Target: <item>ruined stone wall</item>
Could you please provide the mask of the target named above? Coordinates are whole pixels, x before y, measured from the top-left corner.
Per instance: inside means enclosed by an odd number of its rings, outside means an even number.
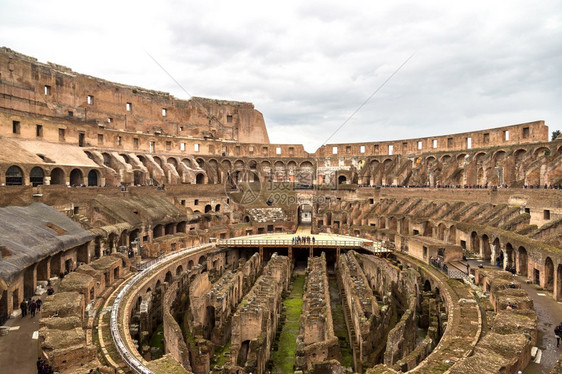
[[[418,307],[421,303],[421,295],[419,291],[422,287],[420,274],[412,268],[402,269],[386,260],[374,256],[357,254],[357,256],[371,288],[381,297],[388,298],[399,309],[401,315],[395,326],[391,326],[387,336],[383,362],[388,365],[392,365],[412,352],[416,346],[417,332]]]
[[[230,352],[231,366],[238,369],[259,374],[263,374],[266,362],[269,358],[272,343],[275,336],[280,315],[282,293],[289,285],[291,273],[291,264],[289,258],[274,254],[265,267],[262,275],[257,280],[255,284],[239,305],[232,319],[232,334]]]
[[[334,157],[341,156],[346,157],[357,156],[390,155],[394,154],[411,155],[432,152],[467,150],[474,148],[486,148],[496,146],[514,145],[524,143],[549,141],[548,128],[542,120],[532,122],[477,131],[440,136],[379,142],[374,142],[343,144],[327,144],[318,149],[315,154],[321,157]]]
[[[486,334],[476,346],[473,355],[469,357],[454,367],[451,373],[480,372],[483,361],[487,363],[487,372],[493,373],[514,372],[525,369],[531,360],[531,349],[537,342],[537,315],[533,308],[532,301],[524,290],[517,284],[513,283],[512,274],[501,270],[485,269],[475,269],[475,282],[481,285],[490,292],[490,299],[496,313]]]
[[[0,51],[0,92],[4,95],[0,106],[15,111],[25,112],[61,118],[71,118],[118,130],[128,130],[158,132],[179,136],[204,136],[248,142],[268,143],[269,141],[262,114],[254,109],[251,103],[223,101],[194,97],[187,101],[174,98],[171,94],[111,82],[74,72],[69,68],[51,63],[46,64],[40,63],[35,59],[10,50],[3,47]]]
[[[206,294],[205,306],[198,306],[198,308],[209,310],[204,323],[201,327],[208,335],[206,337],[216,345],[224,346],[230,338],[230,324],[232,315],[235,310],[242,299],[250,289],[257,277],[261,274],[262,266],[261,258],[259,253],[255,253],[248,261],[240,258],[238,267],[224,273],[224,275],[213,284],[211,289]]]
[[[355,371],[361,371],[365,368],[373,366],[381,357],[385,345],[384,338],[388,330],[393,311],[388,304],[379,307],[377,298],[373,293],[366,276],[357,260],[355,252],[352,251],[339,256],[337,266],[339,287],[342,289],[345,317],[353,350]]]
[[[335,336],[330,301],[330,292],[327,274],[326,259],[325,253],[323,251],[320,257],[310,257],[308,261],[302,311],[300,319],[300,332],[297,338],[297,366],[304,370],[312,370],[315,363],[321,363],[325,361],[336,360],[341,360],[341,354],[338,344],[338,338]]]

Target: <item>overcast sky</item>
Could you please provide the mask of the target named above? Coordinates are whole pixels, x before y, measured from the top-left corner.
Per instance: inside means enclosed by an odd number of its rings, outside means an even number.
[[[0,44],[27,55],[68,66],[75,71],[122,83],[169,92],[180,99],[189,99],[190,95],[251,102],[264,116],[272,143],[303,143],[308,151],[315,151],[381,85],[413,54],[412,58],[386,84],[329,142],[334,143],[402,139],[455,133],[544,119],[551,131],[562,128],[562,2],[545,0],[536,2],[514,0],[506,1],[298,1],[286,0],[272,4],[266,1],[56,1],[0,0]],[[185,88],[185,92],[173,82],[149,56],[147,51]]]

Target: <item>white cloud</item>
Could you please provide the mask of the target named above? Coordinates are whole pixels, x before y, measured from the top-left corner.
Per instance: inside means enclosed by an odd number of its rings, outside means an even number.
[[[0,39],[4,45],[22,53],[68,66],[76,71],[119,82],[170,92],[180,98],[189,98],[144,52],[149,51],[192,95],[252,102],[265,116],[272,142],[302,143],[312,152],[415,50],[415,56],[330,142],[389,140],[467,131],[544,118],[553,130],[560,127],[562,109],[560,105],[562,74],[562,4],[558,2],[534,3],[515,1],[453,3],[445,1],[410,2],[406,1],[315,1],[303,3],[295,0],[273,3],[258,1],[134,1],[100,1],[93,3],[65,1],[34,2],[27,0],[0,0]]]

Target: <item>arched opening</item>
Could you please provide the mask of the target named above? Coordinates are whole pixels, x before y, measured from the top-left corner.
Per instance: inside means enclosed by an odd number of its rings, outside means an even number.
[[[143,172],[138,170],[134,170],[133,173],[133,181],[134,185],[142,185],[143,183],[144,178],[143,177]]]
[[[79,169],[73,169],[70,174],[70,185],[73,186],[81,186],[83,183],[83,175],[81,170]]]
[[[11,185],[23,185],[23,173],[22,169],[17,166],[13,165],[8,168],[5,174],[6,180],[6,185],[10,186]]]
[[[193,260],[189,260],[187,267],[189,271],[190,270],[192,269],[194,265],[194,261]]]
[[[215,206],[215,212],[220,212],[221,206],[222,205],[218,204]]]
[[[88,186],[99,186],[99,181],[98,174],[97,170],[90,170],[88,174]]]
[[[183,274],[183,267],[184,266],[180,265],[176,268],[176,276],[179,276],[182,272]]]
[[[556,295],[554,295],[555,300],[559,302],[562,298],[562,264],[557,266],[559,267],[556,270]]]
[[[165,227],[165,235],[173,235],[174,233],[174,228],[175,230],[176,224],[174,223],[167,223]]]
[[[487,235],[483,235],[482,238],[482,243],[481,248],[482,246],[482,251],[481,255],[482,259],[487,260],[485,261],[490,261],[491,257],[491,250],[488,236]]]
[[[509,243],[507,243],[506,246],[506,260],[505,258],[506,264],[506,270],[508,270],[512,269],[515,265],[514,257],[514,253],[512,245]]]
[[[526,249],[522,246],[520,246],[518,250],[518,274],[526,276],[528,275],[528,258]]]
[[[186,231],[186,222],[184,221],[178,223],[176,228],[176,232],[181,233],[185,233]]]
[[[172,279],[172,274],[169,270],[165,275],[165,282],[169,284],[171,283]]]
[[[471,252],[479,254],[480,252],[480,240],[478,235],[476,232],[472,232],[471,235]]]
[[[161,286],[161,282],[159,279],[156,283],[155,288],[156,290],[160,288]]]
[[[345,184],[347,180],[346,176],[342,175],[341,174],[338,178],[338,184]]]
[[[453,225],[449,227],[448,239],[448,243],[455,244],[456,242],[456,227]]]
[[[163,226],[159,224],[158,225],[154,227],[153,232],[153,238],[157,238],[163,236]]]
[[[31,169],[30,174],[30,183],[31,183],[33,187],[44,184],[44,174],[45,176],[43,169],[39,167],[35,167]]]
[[[432,223],[430,221],[426,221],[424,225],[424,231],[423,236],[430,237],[434,236],[433,235],[433,231],[434,227]]]
[[[50,184],[53,185],[64,185],[65,183],[65,175],[63,170],[59,168],[56,168],[52,170],[50,175],[51,179]]]
[[[198,261],[199,266],[200,265],[204,265],[206,262],[206,258],[205,256],[201,256]]]
[[[440,240],[444,241],[445,237],[445,228],[446,230],[445,224],[441,223],[438,225],[437,234],[437,238]]]
[[[196,184],[204,184],[204,174],[200,173],[196,175]]]
[[[205,206],[205,213],[213,212],[212,211],[212,206],[208,204],[208,205]]]
[[[215,326],[216,319],[215,316],[215,308],[212,306],[207,306],[206,308],[205,319],[205,323],[203,329],[203,334],[205,338],[205,339],[210,340],[211,338],[212,332]]]
[[[243,367],[245,366],[247,359],[249,349],[250,341],[248,340],[244,340],[246,341],[243,341],[240,347],[240,349],[238,353],[237,362],[238,366]]]
[[[554,289],[554,265],[552,259],[548,256],[545,261],[545,271],[544,288],[548,291],[553,291]]]
[[[431,290],[431,284],[429,280],[426,280],[424,283],[423,291],[426,292],[430,292]]]

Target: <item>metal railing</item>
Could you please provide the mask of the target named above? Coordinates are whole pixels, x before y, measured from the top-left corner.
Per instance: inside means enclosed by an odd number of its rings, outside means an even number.
[[[176,259],[208,247],[212,247],[212,244],[206,244],[194,247],[178,251],[162,257],[155,261],[148,262],[146,267],[132,278],[122,289],[116,297],[111,310],[110,323],[110,328],[113,341],[121,357],[134,372],[140,374],[153,374],[153,372],[148,368],[130,351],[121,335],[119,328],[118,318],[120,305],[123,300],[131,288],[140,280],[146,277],[154,268],[163,263],[167,263]]]
[[[307,242],[302,241],[296,242],[290,239],[221,239],[217,241],[217,245],[229,245],[233,246],[237,245],[244,246],[299,246],[309,247],[311,246],[326,247],[364,247],[364,241],[356,240],[358,241],[350,240],[318,240]]]

